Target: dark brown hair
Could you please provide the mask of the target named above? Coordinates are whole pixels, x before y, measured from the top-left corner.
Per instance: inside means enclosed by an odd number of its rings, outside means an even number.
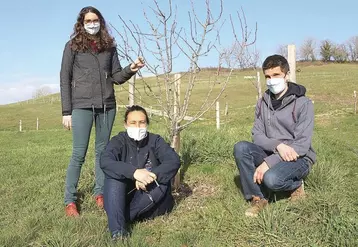
[[[263,71],[277,67],[280,67],[281,71],[286,74],[289,70],[289,64],[285,57],[275,54],[277,55],[274,55],[267,57],[263,63],[262,67]]]
[[[147,124],[149,125],[149,120],[146,110],[142,107],[138,105],[134,105],[127,107],[127,109],[125,113],[124,120],[124,122],[127,122],[128,118],[128,114],[131,112],[135,111],[139,111],[143,113],[145,115]]]
[[[114,46],[114,38],[110,35],[108,30],[106,24],[105,20],[100,12],[96,8],[89,6],[81,9],[80,13],[78,14],[77,21],[74,26],[74,31],[70,38],[72,38],[71,43],[71,48],[75,51],[84,52],[88,51],[92,49],[91,42],[95,42],[97,47],[97,51],[103,51],[110,48]],[[87,13],[93,13],[97,15],[100,21],[100,31],[95,35],[91,35],[86,32],[84,28],[84,18]]]

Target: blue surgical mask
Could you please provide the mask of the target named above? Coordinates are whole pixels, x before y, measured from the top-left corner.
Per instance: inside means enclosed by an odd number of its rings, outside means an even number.
[[[94,35],[98,33],[100,29],[100,23],[98,22],[96,23],[92,22],[90,23],[84,24],[84,28],[86,31],[88,33],[92,35]]]
[[[272,79],[267,79],[266,83],[268,88],[273,94],[278,94],[285,90],[286,83],[284,78],[270,78]]]

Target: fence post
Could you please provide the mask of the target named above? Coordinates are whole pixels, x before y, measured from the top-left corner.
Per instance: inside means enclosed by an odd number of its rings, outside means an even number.
[[[355,89],[354,92],[354,96],[353,94],[354,98],[354,114],[358,113],[357,112],[357,95]]]
[[[19,120],[19,131],[22,132],[22,120]]]
[[[296,49],[295,45],[288,45],[288,61],[290,69],[289,77],[290,81],[296,83]]]
[[[135,92],[135,75],[134,75],[129,79],[128,84],[129,82],[129,97],[128,95],[129,102],[129,106],[131,106],[135,104],[134,96]]]
[[[224,115],[227,116],[228,114],[228,102],[226,102],[225,107],[225,111]]]
[[[262,98],[262,90],[260,77],[260,73],[261,72],[257,71],[257,87],[258,97],[259,99]]]
[[[36,127],[37,132],[39,129],[39,118],[37,116]]]
[[[217,129],[220,129],[220,110],[219,101],[217,101],[216,104],[216,125]]]

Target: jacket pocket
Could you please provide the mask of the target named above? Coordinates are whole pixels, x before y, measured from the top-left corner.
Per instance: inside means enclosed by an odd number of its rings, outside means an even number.
[[[113,80],[111,76],[108,72],[105,71],[104,74],[104,79],[105,77],[104,84],[105,82],[104,89],[104,100],[108,102],[109,101],[114,101],[115,99],[115,92],[113,82]]]
[[[73,97],[74,100],[87,99],[91,99],[92,97],[92,83],[90,79],[90,72],[92,72],[88,69],[85,70],[85,71],[75,78],[74,78],[72,82],[73,94],[72,93]]]

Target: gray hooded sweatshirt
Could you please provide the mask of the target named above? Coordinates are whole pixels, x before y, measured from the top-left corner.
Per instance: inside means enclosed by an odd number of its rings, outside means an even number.
[[[282,160],[276,148],[281,142],[293,148],[301,158],[303,157],[308,158],[313,164],[316,160],[316,155],[311,145],[314,125],[314,111],[312,101],[305,96],[306,89],[301,85],[289,82],[287,91],[280,101],[273,98],[269,90],[266,91],[262,99],[259,100],[256,106],[254,125],[252,131],[253,143],[259,146],[270,155],[264,159],[270,168],[284,160]]]

